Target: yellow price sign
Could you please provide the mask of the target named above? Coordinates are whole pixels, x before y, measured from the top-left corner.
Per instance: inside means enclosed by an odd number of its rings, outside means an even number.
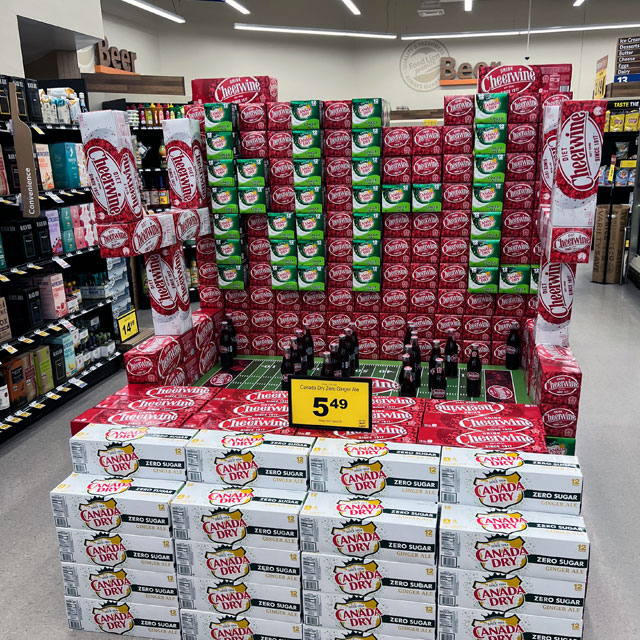
[[[291,390],[289,394],[289,406],[291,426],[297,428],[309,428],[339,430],[370,431],[372,427],[372,381],[368,379],[357,379],[339,380],[316,378],[295,378],[291,379]]]
[[[120,341],[124,342],[139,333],[137,314],[135,309],[132,310],[124,314],[118,318],[118,324],[120,336]]]
[[[608,179],[609,182],[613,182],[615,171],[615,164],[613,164],[609,166]]]

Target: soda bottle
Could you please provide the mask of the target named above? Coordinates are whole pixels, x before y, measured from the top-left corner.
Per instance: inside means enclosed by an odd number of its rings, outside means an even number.
[[[402,371],[402,377],[400,385],[400,391],[399,395],[402,397],[417,397],[417,388],[416,388],[413,370],[411,366],[405,366]]]
[[[468,397],[473,398],[479,397],[481,393],[481,378],[482,364],[479,355],[478,344],[471,344],[471,353],[467,365],[466,394]]]
[[[309,326],[305,327],[304,341],[307,357],[307,361],[308,371],[312,371],[314,367],[315,363],[314,358],[314,345],[313,338],[308,327]]]
[[[355,354],[353,345],[352,334],[352,330],[349,328],[345,328],[345,342],[347,350],[349,357],[349,375],[351,376],[355,375]]]
[[[221,367],[223,369],[231,368],[233,364],[233,347],[231,335],[227,321],[223,321],[219,348]]]
[[[398,378],[398,382],[401,386],[404,375],[404,369],[408,366],[413,369],[411,359],[411,354],[407,352],[402,354],[402,360],[399,372]]]
[[[353,322],[350,326],[352,333],[352,339],[354,354],[354,370],[358,371],[360,367],[359,358],[360,353],[359,352],[359,342],[357,334],[356,327]]]
[[[293,337],[291,340],[291,348],[293,367],[293,374],[296,376],[300,376],[304,374],[302,361],[299,347],[298,346],[297,338]]]
[[[281,389],[286,391],[290,391],[291,382],[290,381],[290,376],[294,373],[294,369],[291,351],[291,346],[285,346],[284,348],[283,359],[281,365]]]
[[[232,342],[233,357],[237,357],[238,350],[237,341],[237,336],[235,328],[232,319],[228,316],[226,316],[226,320],[228,324],[230,334]]]
[[[339,353],[339,345],[334,343],[330,345],[331,359],[331,366],[334,378],[342,378],[342,370]]]
[[[436,400],[446,400],[447,392],[447,378],[444,369],[444,362],[442,358],[437,358],[435,365],[435,372],[433,380],[433,385],[430,397]]]
[[[434,340],[432,344],[432,350],[429,361],[429,391],[431,391],[433,387],[433,379],[435,375],[436,367],[436,359],[441,357],[441,344],[440,340]]]
[[[520,368],[521,354],[521,341],[519,333],[519,327],[518,323],[513,323],[510,332],[506,345],[506,360],[505,364],[507,369],[512,370],[516,370]]]
[[[323,362],[321,370],[321,377],[333,377],[333,370],[331,362],[331,353],[328,351],[323,351]]]
[[[407,323],[407,327],[404,338],[404,344],[410,343],[411,339],[412,333],[415,332],[415,327],[414,322],[410,321],[408,322]]]
[[[414,331],[411,337],[411,349],[412,359],[414,364],[414,368],[415,382],[416,388],[420,388],[421,384],[422,371],[421,360],[421,351],[418,342],[418,337],[416,332]]]
[[[346,336],[343,332],[339,337],[338,355],[342,372],[342,378],[347,379],[350,375],[350,356],[347,350],[346,341]]]
[[[297,348],[300,355],[301,364],[302,368],[301,375],[307,375],[309,371],[309,366],[308,362],[307,353],[304,341],[304,332],[300,329],[296,329],[296,334]]]
[[[445,373],[447,377],[458,377],[458,346],[454,337],[454,330],[449,328],[447,342],[445,346]]]

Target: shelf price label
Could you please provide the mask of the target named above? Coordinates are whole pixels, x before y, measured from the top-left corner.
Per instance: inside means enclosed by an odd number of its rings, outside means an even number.
[[[11,355],[16,354],[18,350],[14,347],[11,345],[7,343],[2,345],[1,348],[8,352]]]
[[[120,341],[124,342],[139,333],[137,314],[135,308],[130,311],[118,317],[118,324],[120,337]]]
[[[372,431],[372,383],[370,379],[358,379],[341,380],[318,378],[300,378],[292,377],[291,382],[291,390],[289,394],[289,414],[291,426],[295,428],[308,428],[334,430]]]

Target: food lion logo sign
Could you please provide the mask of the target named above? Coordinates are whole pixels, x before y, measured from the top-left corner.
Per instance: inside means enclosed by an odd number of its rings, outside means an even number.
[[[222,549],[217,552],[205,552],[206,565],[213,576],[221,580],[232,582],[240,578],[243,578],[250,573],[250,564],[243,547],[236,549]]]
[[[497,577],[475,582],[473,586],[473,594],[476,601],[481,608],[492,611],[497,611],[503,613],[522,606],[525,602],[525,598],[526,592],[522,586],[522,582],[519,577],[515,576],[511,578]]]
[[[449,57],[448,49],[440,42],[436,40],[421,40],[412,43],[407,46],[401,55],[399,68],[401,77],[407,86],[418,92],[430,92],[440,88],[440,69],[442,57]]]
[[[519,503],[523,500],[525,490],[519,474],[515,472],[508,474],[498,472],[488,473],[485,477],[474,479],[474,492],[479,501],[486,506],[503,508],[512,506]]]
[[[91,610],[96,624],[104,632],[122,635],[130,631],[134,628],[134,618],[127,604],[118,605],[112,604],[106,604]]]
[[[520,536],[513,539],[500,536],[496,536],[485,541],[476,543],[475,548],[475,553],[476,559],[484,570],[494,573],[508,574],[514,571],[522,569],[527,565],[529,553],[526,548],[525,542]]]
[[[350,630],[364,630],[366,631],[374,629],[381,625],[382,621],[382,615],[377,601],[373,598],[368,600],[355,600],[345,603],[338,603],[335,605],[336,611],[335,615],[342,628]]]
[[[334,580],[342,592],[351,595],[363,596],[378,591],[382,586],[382,576],[379,570],[378,565],[375,561],[366,563],[355,561],[351,561],[342,566],[334,566]]]

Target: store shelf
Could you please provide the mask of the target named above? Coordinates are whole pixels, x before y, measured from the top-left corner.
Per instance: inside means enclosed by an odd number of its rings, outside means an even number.
[[[84,249],[80,249],[75,251],[56,255],[43,260],[35,260],[32,262],[0,270],[0,282],[4,282],[3,277],[10,279],[12,275],[22,276],[34,271],[38,271],[45,267],[54,264],[59,264],[60,259],[65,261],[77,256],[90,254],[99,251],[99,247],[93,246]]]
[[[166,173],[168,172],[167,168],[151,167],[153,168],[140,168],[139,171],[145,173]]]
[[[44,135],[48,132],[59,131],[80,131],[79,125],[69,124],[60,124],[36,123],[26,122],[27,125],[35,132],[40,135]],[[0,133],[10,134],[13,135],[9,120],[0,121]]]
[[[134,131],[155,131],[162,130],[162,126],[160,125],[138,125],[134,126],[130,126],[131,130]]]
[[[637,138],[640,133],[639,131],[630,131],[628,132],[604,132],[604,137],[619,138]]]
[[[78,187],[70,189],[56,189],[39,192],[38,196],[41,201],[51,200],[59,206],[64,206],[65,202],[64,198],[71,200],[79,198],[85,198],[91,194],[91,187]],[[20,206],[21,194],[9,194],[0,197],[0,204],[15,206]],[[62,199],[62,203],[57,201]]]
[[[614,186],[613,186],[613,190],[626,189],[633,190],[635,187],[635,185],[616,185]],[[597,188],[600,190],[611,190],[612,186],[610,185],[601,185]]]
[[[82,372],[77,374],[48,393],[38,397],[28,404],[5,418],[0,425],[0,443],[26,428],[86,391],[94,387],[119,369],[121,354],[117,352],[111,356],[98,361]]]

